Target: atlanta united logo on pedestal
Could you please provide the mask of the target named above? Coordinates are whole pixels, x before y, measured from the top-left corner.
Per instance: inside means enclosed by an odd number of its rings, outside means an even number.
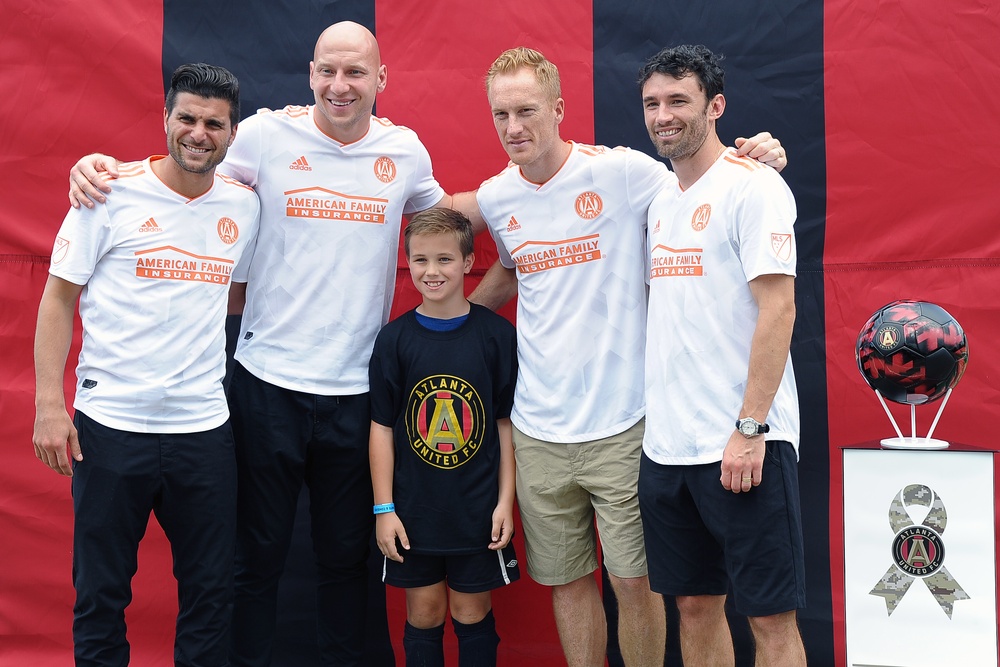
[[[940,535],[925,527],[912,526],[900,532],[893,541],[892,550],[895,564],[901,571],[912,576],[921,577],[930,575],[937,571],[941,568],[945,554],[944,545]]]

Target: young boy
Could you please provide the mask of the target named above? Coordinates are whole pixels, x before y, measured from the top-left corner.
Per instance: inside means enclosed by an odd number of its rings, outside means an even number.
[[[407,617],[403,640],[407,665],[443,665],[443,632],[446,612],[450,610],[462,664],[495,665],[498,637],[491,608],[491,590],[514,582],[520,575],[511,541],[515,477],[510,415],[517,372],[515,329],[507,320],[465,299],[464,278],[474,264],[472,227],[465,215],[449,209],[431,209],[415,215],[404,231],[404,243],[412,279],[422,298],[422,304],[385,326],[377,337],[370,366],[372,416],[370,448],[378,546],[384,556],[383,582],[406,589]]]

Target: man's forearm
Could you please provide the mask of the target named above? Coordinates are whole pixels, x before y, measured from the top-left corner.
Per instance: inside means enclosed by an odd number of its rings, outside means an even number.
[[[489,269],[479,284],[469,297],[470,301],[479,304],[496,311],[512,299],[517,293],[517,281],[515,270],[506,268],[498,261]]]
[[[752,338],[746,389],[739,417],[753,417],[759,421],[765,421],[766,417],[782,379],[788,357],[795,316],[794,291],[794,279],[790,276],[769,275],[761,277],[750,283],[759,307],[758,321]]]

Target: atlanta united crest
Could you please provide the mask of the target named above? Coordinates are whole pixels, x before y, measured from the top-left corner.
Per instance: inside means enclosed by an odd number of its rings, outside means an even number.
[[[424,379],[414,387],[408,401],[405,424],[412,448],[423,461],[438,468],[449,469],[458,467],[470,460],[481,448],[485,431],[485,415],[482,401],[473,387],[460,378],[449,375],[435,375]]]
[[[878,330],[874,337],[874,343],[882,352],[892,352],[900,346],[903,339],[903,334],[902,327],[895,323],[884,323]]]
[[[923,526],[912,526],[900,532],[894,540],[892,548],[895,565],[902,571],[909,575],[916,577],[924,577],[932,574],[942,567],[945,555],[944,542],[936,532]]]

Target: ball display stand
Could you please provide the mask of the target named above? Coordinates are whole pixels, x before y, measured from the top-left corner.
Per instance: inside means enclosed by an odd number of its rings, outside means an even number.
[[[936,439],[932,437],[942,413],[951,395],[953,388],[949,388],[942,399],[941,404],[926,436],[922,437],[917,436],[916,417],[916,404],[910,404],[911,429],[911,436],[904,436],[896,420],[890,411],[880,391],[876,389],[875,392],[898,437],[881,439],[880,443],[883,448],[890,449],[939,450],[948,448],[950,443],[944,440]]]

